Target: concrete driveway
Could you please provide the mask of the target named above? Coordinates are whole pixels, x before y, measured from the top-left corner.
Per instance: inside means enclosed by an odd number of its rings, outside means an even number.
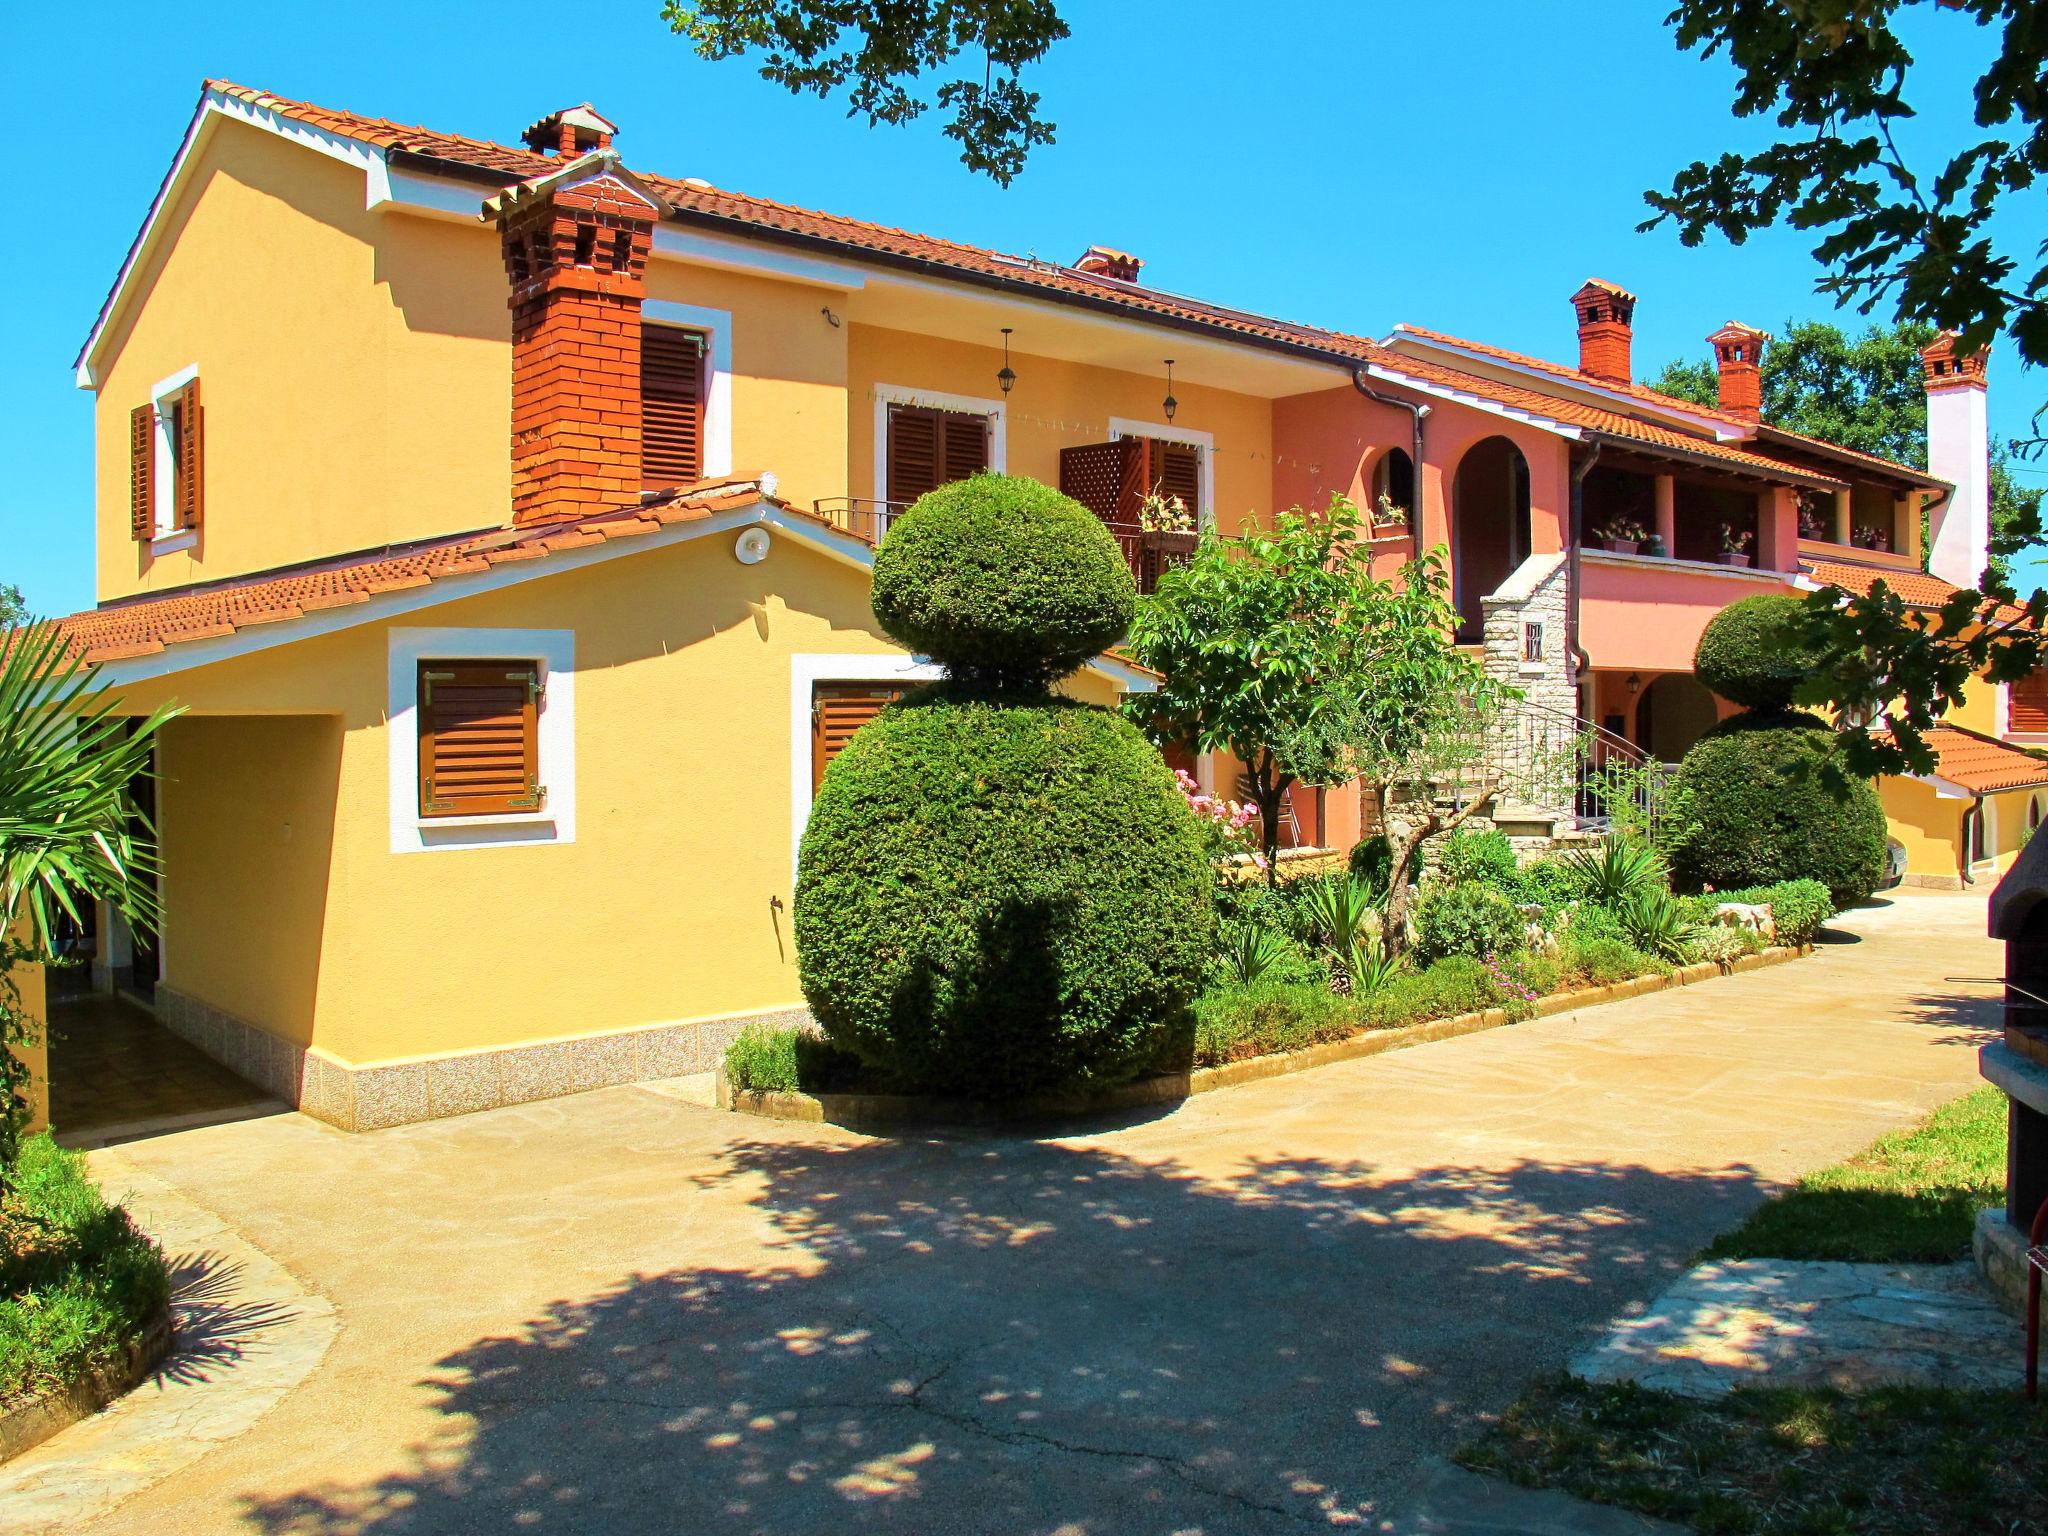
[[[1995,988],[1943,981],[1996,970],[1981,898],[1901,894],[1849,921],[1854,937],[1788,966],[1207,1096],[1154,1119],[1071,1139],[867,1140],[845,1132],[743,1120],[636,1087],[351,1138],[293,1114],[120,1147],[107,1167],[157,1180],[214,1214],[335,1307],[340,1331],[316,1368],[244,1432],[71,1529],[94,1532],[981,1532],[1135,1536],[1377,1526],[1430,1456],[1446,1453],[1535,1373],[1561,1368],[1615,1314],[1656,1294],[1709,1236],[1737,1222],[1774,1182],[1839,1157],[1971,1086]]]

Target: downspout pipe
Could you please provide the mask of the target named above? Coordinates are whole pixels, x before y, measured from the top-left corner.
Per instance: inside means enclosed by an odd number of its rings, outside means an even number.
[[[1572,466],[1570,477],[1567,539],[1566,648],[1580,677],[1590,673],[1590,658],[1579,643],[1583,517],[1583,482],[1598,461],[1602,446],[1598,440],[1593,440],[1585,457]]]
[[[1352,382],[1360,394],[1376,402],[1406,411],[1412,418],[1413,506],[1409,510],[1418,555],[1421,548],[1421,528],[1423,506],[1424,423],[1432,409],[1427,403],[1412,402],[1374,389],[1366,381],[1366,370],[1361,367],[1353,369]],[[1367,508],[1368,518],[1373,509]]]

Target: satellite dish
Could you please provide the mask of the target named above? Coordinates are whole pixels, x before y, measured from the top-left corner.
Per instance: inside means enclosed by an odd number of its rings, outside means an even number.
[[[744,565],[758,564],[766,558],[772,545],[771,536],[765,528],[755,526],[742,531],[737,538],[734,551],[737,560]]]

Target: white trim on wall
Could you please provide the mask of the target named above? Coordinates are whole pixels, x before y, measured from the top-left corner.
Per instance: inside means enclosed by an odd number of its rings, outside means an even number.
[[[1132,437],[1155,439],[1195,448],[1200,452],[1201,475],[1201,525],[1205,528],[1215,527],[1216,509],[1213,433],[1171,425],[1112,416],[1109,421],[1109,436],[1113,440]]]
[[[392,627],[388,636],[387,693],[391,848],[394,853],[472,849],[512,845],[565,844],[575,841],[576,769],[574,726],[574,630],[544,629]],[[539,777],[547,792],[543,808],[536,812],[424,819],[419,812],[417,680],[420,661],[494,659],[533,660],[540,668],[543,692],[537,731]]]
[[[195,362],[156,382],[151,389],[151,407],[155,445],[152,463],[151,496],[152,518],[151,553],[161,554],[196,545],[196,530],[180,527],[177,519],[176,488],[179,446],[172,431],[170,407],[174,399],[198,380],[200,370]]]
[[[973,397],[892,384],[874,385],[873,446],[873,499],[878,503],[887,502],[887,441],[889,408],[893,405],[912,405],[965,414],[983,414],[990,419],[989,468],[996,473],[1006,472],[1007,455],[1006,401]]]
[[[703,427],[703,474],[706,480],[732,474],[732,401],[734,345],[731,311],[663,300],[643,300],[642,321],[677,325],[706,332],[709,338],[707,383]]]
[[[891,683],[933,681],[942,674],[938,664],[904,653],[796,653],[791,656],[790,719],[791,870],[794,880],[800,846],[812,805],[810,712],[814,684],[822,681]]]

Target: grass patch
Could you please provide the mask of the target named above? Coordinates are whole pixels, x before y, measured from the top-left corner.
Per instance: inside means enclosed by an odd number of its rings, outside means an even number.
[[[0,1405],[43,1395],[108,1362],[138,1340],[169,1299],[168,1271],[158,1246],[133,1226],[125,1210],[108,1206],[77,1154],[59,1148],[45,1135],[24,1142],[15,1193],[0,1210]]]
[[[1458,1460],[1472,1469],[1686,1524],[1712,1536],[1915,1536],[2048,1530],[2048,1411],[2028,1406],[2017,1394],[1897,1387],[1850,1395],[1827,1390],[1743,1390],[1720,1402],[1698,1402],[1630,1385],[1592,1386],[1562,1377],[1538,1385]]]
[[[2006,1101],[2000,1090],[1988,1085],[1943,1106],[1915,1128],[1887,1135],[1845,1162],[1814,1172],[1755,1212],[1744,1225],[1714,1241],[1702,1257],[1709,1259],[1767,1258],[1861,1262],[1941,1262],[1967,1257],[1977,1210],[2003,1202],[2006,1147]]]
[[[840,1091],[852,1088],[861,1075],[858,1059],[836,1048],[813,1032],[755,1023],[745,1026],[727,1048],[723,1063],[728,1082],[734,1089],[776,1092],[817,1092]]]

